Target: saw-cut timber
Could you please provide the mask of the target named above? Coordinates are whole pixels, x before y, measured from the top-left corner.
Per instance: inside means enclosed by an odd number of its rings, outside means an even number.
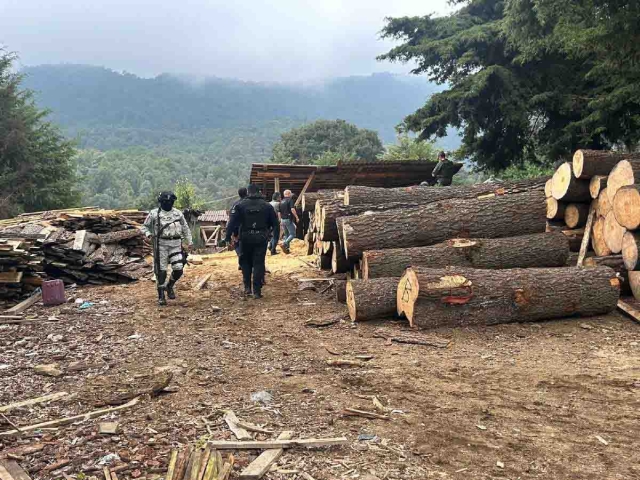
[[[572,165],[575,177],[581,179],[589,179],[597,175],[605,176],[608,175],[618,162],[627,159],[640,159],[640,155],[636,154],[627,154],[618,152],[580,149],[574,153]]]
[[[352,321],[363,321],[387,317],[385,316],[393,317],[396,310],[396,295],[398,282],[398,278],[378,278],[370,280],[351,280],[347,282],[346,290],[348,311]]]
[[[174,449],[173,449],[171,453],[171,455],[165,480],[174,480],[174,477],[175,469],[178,457],[178,450]]]
[[[640,232],[627,231],[623,236],[622,249],[622,256],[626,269],[630,271],[640,271]]]
[[[343,217],[343,238],[345,254],[348,258],[359,258],[365,250],[395,248],[401,245],[405,248],[432,245],[454,238],[497,238],[544,232],[546,224],[546,211],[543,192],[539,190],[518,194],[479,199],[448,200],[410,209],[403,210],[400,216],[393,211],[381,212],[375,214]]]
[[[548,198],[552,197],[552,181],[553,180],[549,179],[545,182],[544,193],[545,191],[545,197]]]
[[[346,289],[347,281],[345,280],[337,280],[334,282],[336,294],[336,301],[340,303],[346,304],[347,300],[347,296]]]
[[[609,212],[612,211],[613,207],[612,203],[609,198],[607,191],[607,187],[601,191],[601,192],[598,198],[597,202],[597,214],[602,217],[606,217]]]
[[[634,298],[637,300],[640,300],[640,271],[629,271],[628,274],[630,287]]]
[[[544,196],[544,186],[549,177],[541,177],[537,178],[513,182],[478,184],[467,186],[451,186],[444,188],[437,188],[426,186],[417,186],[394,188],[387,188],[356,186],[351,185],[346,187],[344,197],[344,205],[376,205],[394,203],[412,203],[425,204],[453,199],[472,199],[489,196],[500,196],[523,193],[531,190],[540,191]]]
[[[558,267],[565,266],[569,253],[569,239],[559,230],[558,232],[535,234],[496,239],[452,239],[436,245],[421,247],[367,251],[363,253],[362,272],[364,280],[385,277],[400,277],[408,266],[417,266],[435,268],[443,268],[449,266],[463,266],[482,269],[528,268],[535,267]]]
[[[282,448],[286,449],[298,447],[315,448],[344,445],[350,443],[346,437],[336,437],[334,438],[319,438],[282,440],[262,441],[247,441],[243,442],[237,441],[209,441],[208,444],[213,448],[220,450],[258,450]]]
[[[613,254],[619,254],[622,250],[622,242],[626,229],[617,222],[614,211],[612,209],[605,218],[604,227],[604,239],[607,246]]]
[[[226,410],[224,414],[223,418],[229,428],[238,440],[253,440],[253,438],[249,432],[243,428],[238,425],[239,422],[237,417],[232,410]]]
[[[619,189],[623,187],[633,185],[636,183],[640,183],[640,159],[636,160],[623,160],[617,163],[608,176],[607,185],[607,194],[612,205],[613,205],[615,197]]]
[[[588,202],[591,198],[589,188],[589,181],[585,180],[580,180],[573,175],[571,163],[566,162],[557,169],[552,178],[552,197],[557,200],[561,200],[567,202]]]
[[[399,283],[397,294],[398,313],[406,316],[412,326],[431,328],[443,326],[454,327],[546,320],[577,315],[586,316],[605,314],[615,309],[620,292],[620,283],[614,271],[607,267],[597,267],[586,269],[574,267],[560,268],[490,270],[471,269],[462,267],[451,267],[444,269],[432,269],[420,267],[407,269]]]
[[[29,476],[15,460],[9,459],[11,460],[0,460],[0,480],[32,480]]]
[[[593,226],[596,216],[597,204],[592,203],[590,207],[585,227],[585,232],[581,243],[578,257],[577,262],[577,266],[582,266],[584,260],[587,253],[590,241],[590,236],[592,232]]]
[[[36,398],[16,402],[2,406],[0,406],[0,413],[6,413],[16,408],[17,408],[55,401],[67,396],[68,396],[68,392],[59,392],[50,394]]]
[[[571,229],[579,228],[584,226],[586,224],[590,209],[590,205],[583,203],[572,203],[567,205],[564,214],[564,219],[567,226]]]
[[[591,178],[589,186],[591,198],[593,199],[597,199],[601,192],[606,188],[608,176],[596,175]]]
[[[27,426],[21,426],[19,432],[17,429],[0,432],[0,437],[17,435],[17,434],[45,428],[51,428],[66,425],[80,421],[98,417],[133,407],[139,402],[139,397],[138,397],[123,405],[101,409],[83,414],[45,422]]]
[[[616,194],[613,203],[613,212],[618,223],[623,227],[629,230],[635,230],[640,228],[640,185],[631,185],[629,186],[621,187]]]
[[[563,220],[565,215],[565,211],[567,204],[563,202],[557,200],[552,197],[548,197],[546,200],[546,216],[548,220]]]
[[[344,273],[350,270],[350,264],[343,251],[339,246],[338,242],[334,242],[332,250],[332,264],[331,271],[335,274]]]
[[[612,254],[612,252],[607,245],[605,241],[604,233],[605,217],[599,216],[594,223],[593,228],[591,234],[591,244],[596,256],[608,256]]]
[[[269,449],[264,451],[240,473],[239,478],[243,480],[258,480],[264,476],[269,470],[272,465],[283,455],[284,451],[281,447],[274,449]],[[293,431],[284,431],[277,438],[277,440],[289,440],[293,438]]]
[[[182,451],[180,456],[179,456],[176,464],[174,478],[175,480],[184,479],[188,469],[191,456],[192,452],[192,448],[193,447],[189,446]]]

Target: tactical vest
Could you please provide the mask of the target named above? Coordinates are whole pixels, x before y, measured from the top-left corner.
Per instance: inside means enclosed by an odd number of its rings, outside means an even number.
[[[241,233],[241,239],[253,243],[266,242],[267,238],[267,213],[265,207],[272,208],[267,203],[260,199],[255,199],[251,198],[244,202],[243,209],[243,217]]]

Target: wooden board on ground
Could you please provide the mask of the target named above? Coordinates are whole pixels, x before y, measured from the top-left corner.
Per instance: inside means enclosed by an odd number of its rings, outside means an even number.
[[[2,406],[0,406],[0,413],[5,413],[10,411],[16,408],[38,404],[57,400],[64,397],[69,394],[65,392],[58,392],[55,393],[36,398],[21,401]]]
[[[245,468],[240,474],[239,478],[245,480],[257,480],[263,477],[268,472],[270,468],[282,455],[284,451],[281,447],[274,449],[270,449],[266,450]],[[278,436],[277,440],[290,440],[293,436],[293,432],[289,431],[285,431]]]
[[[238,440],[253,440],[253,438],[249,432],[243,428],[241,428],[238,424],[239,421],[235,414],[232,410],[226,410],[223,417],[229,428],[231,430]]]
[[[626,297],[620,299],[617,304],[617,308],[637,322],[640,323],[640,303],[635,298],[631,297]]]
[[[40,300],[41,300],[42,296],[41,292],[38,292],[20,303],[9,309],[4,311],[4,313],[13,314],[22,313],[32,306]]]
[[[209,441],[208,444],[213,448],[221,450],[240,450],[245,449],[258,450],[282,448],[285,449],[299,447],[304,447],[308,448],[344,445],[348,444],[349,440],[345,437],[338,437],[334,438],[319,438],[283,440],[267,441]]]
[[[5,460],[0,462],[0,480],[32,480],[29,476],[20,466],[16,461],[12,460]]]
[[[201,290],[206,284],[212,275],[212,273],[209,273],[201,278],[194,287],[193,289],[196,291]]]

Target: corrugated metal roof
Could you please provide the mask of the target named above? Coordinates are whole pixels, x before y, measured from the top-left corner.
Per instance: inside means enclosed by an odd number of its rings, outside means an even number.
[[[228,211],[224,210],[219,210],[215,211],[206,211],[198,217],[198,222],[228,222],[229,218]]]

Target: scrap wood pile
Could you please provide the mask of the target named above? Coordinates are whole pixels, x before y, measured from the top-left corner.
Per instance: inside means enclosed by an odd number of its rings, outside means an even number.
[[[309,250],[319,255],[319,266],[336,274],[346,272],[349,278],[344,284],[336,281],[338,298],[345,297],[351,319],[357,321],[397,315],[406,317],[412,326],[427,327],[501,323],[604,314],[616,308],[622,279],[612,266],[616,262],[592,260],[588,272],[576,267],[576,258],[571,252],[579,252],[583,236],[575,230],[586,225],[590,207],[576,187],[567,188],[564,196],[573,203],[568,216],[571,227],[549,228],[547,221],[550,201],[545,209],[545,193],[550,185],[547,177],[513,182],[479,184],[470,186],[381,188],[349,186],[343,191],[318,192],[308,201],[306,193],[302,204],[313,203],[313,220],[307,240]]]
[[[149,272],[150,268],[143,258],[150,252],[143,242],[143,237],[139,228],[146,214],[136,210],[118,211],[90,208],[86,209],[56,211],[22,215],[13,219],[0,221],[0,301],[14,302],[30,294],[48,278],[61,279],[67,283],[95,284],[116,283],[134,280]]]

